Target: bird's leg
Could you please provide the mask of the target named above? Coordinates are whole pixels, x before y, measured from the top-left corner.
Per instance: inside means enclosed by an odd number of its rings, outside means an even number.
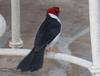
[[[47,47],[46,49],[46,53],[50,52],[54,52],[57,53],[58,52],[58,48],[56,47]]]
[[[46,53],[50,52],[50,50],[51,50],[49,46],[47,46],[46,49]]]
[[[52,47],[49,47],[48,50],[48,52],[52,51]]]

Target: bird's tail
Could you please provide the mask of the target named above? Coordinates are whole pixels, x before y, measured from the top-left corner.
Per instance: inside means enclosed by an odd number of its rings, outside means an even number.
[[[40,69],[41,67],[42,69],[44,57],[44,48],[40,49],[38,51],[34,49],[21,61],[17,67],[18,70],[19,68],[22,72],[27,71],[31,71],[32,72]]]

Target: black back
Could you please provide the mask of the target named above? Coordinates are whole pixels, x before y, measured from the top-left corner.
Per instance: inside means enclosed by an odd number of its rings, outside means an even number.
[[[41,49],[43,47],[48,45],[60,32],[61,28],[61,23],[57,21],[57,20],[53,18],[48,15],[47,15],[46,19],[44,21],[41,25],[38,31],[36,37],[35,42],[34,46],[35,44],[35,49],[38,50],[36,49]]]

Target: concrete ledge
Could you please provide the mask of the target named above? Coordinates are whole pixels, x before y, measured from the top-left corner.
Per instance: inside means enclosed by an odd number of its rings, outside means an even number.
[[[20,56],[24,56],[28,54],[31,50],[32,49],[17,49],[7,48],[3,48],[1,49],[0,50],[0,55],[13,55]]]
[[[61,53],[54,53],[52,52],[47,54],[47,58],[50,59],[61,61],[63,61],[75,64],[88,69],[92,66],[92,62],[89,61],[78,57],[72,56],[67,54]]]
[[[89,61],[84,59],[73,56],[61,53],[58,53],[51,52],[47,53],[45,57],[49,58],[47,59],[52,59],[56,60],[60,61],[58,60],[67,62],[71,63],[84,67],[88,69],[92,66],[92,62]],[[4,55],[15,56],[24,56],[28,54],[31,50],[29,49],[17,49],[5,48],[7,49],[3,48],[1,49],[0,50],[0,55]]]

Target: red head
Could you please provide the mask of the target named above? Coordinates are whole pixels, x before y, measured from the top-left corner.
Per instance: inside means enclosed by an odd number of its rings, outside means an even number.
[[[55,15],[58,16],[60,11],[59,7],[50,7],[52,8],[48,8],[47,12]]]

